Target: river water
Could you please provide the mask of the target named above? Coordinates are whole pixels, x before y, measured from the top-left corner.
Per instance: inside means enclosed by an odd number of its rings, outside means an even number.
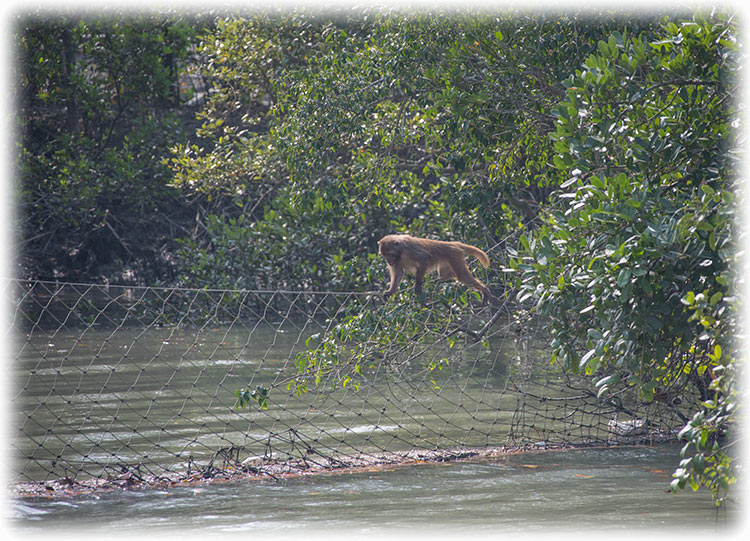
[[[491,351],[465,354],[435,368],[435,357],[418,367],[401,368],[397,378],[385,373],[364,379],[358,392],[349,387],[323,395],[275,392],[267,410],[234,408],[235,391],[246,384],[277,386],[294,367],[293,358],[316,328],[291,322],[285,326],[173,327],[61,328],[20,337],[14,366],[14,436],[11,444],[18,459],[12,480],[39,481],[73,473],[82,478],[110,473],[120,465],[141,463],[154,470],[190,460],[204,461],[222,447],[237,446],[250,455],[290,445],[290,432],[330,452],[348,454],[377,451],[501,445],[520,401],[509,389],[509,375],[532,369],[525,356],[535,348],[514,338],[496,338]],[[723,532],[735,523],[736,510],[718,520],[708,493],[667,493],[668,484],[680,458],[674,445],[517,454],[485,461],[411,465],[351,473],[328,473],[294,478],[235,481],[203,485],[105,491],[55,499],[24,498],[11,501],[11,529],[24,534],[164,532],[192,531],[203,535],[248,532],[272,535],[345,531],[360,535],[407,530],[435,534],[597,529],[623,531],[638,527]],[[539,379],[552,384],[557,376],[546,372]],[[539,366],[550,367],[542,355]]]
[[[12,443],[20,457],[18,481],[34,481],[67,476],[97,476],[134,463],[157,473],[186,467],[188,460],[204,465],[217,450],[238,447],[242,449],[242,458],[267,454],[269,446],[274,453],[294,456],[310,442],[325,455],[348,455],[421,449],[502,445],[519,400],[506,390],[509,367],[516,361],[513,342],[501,343],[490,353],[483,349],[431,370],[431,357],[399,368],[378,367],[368,374],[356,377],[361,387],[339,385],[333,392],[324,380],[320,388],[298,396],[283,383],[297,371],[293,359],[313,330],[288,323],[286,327],[124,328],[63,329],[52,334],[39,334],[28,338],[14,366],[16,393],[13,398],[18,430]],[[253,403],[246,409],[235,408],[236,392],[244,386],[271,388],[267,410]]]
[[[352,535],[389,534],[392,530],[425,534],[489,534],[507,532],[607,531],[612,534],[646,530],[668,535],[680,533],[724,534],[734,531],[738,514],[735,508],[718,517],[706,492],[670,494],[666,489],[677,460],[677,448],[669,446],[581,450],[512,455],[496,461],[471,463],[423,464],[372,472],[326,474],[280,481],[244,481],[193,487],[108,492],[58,500],[24,500],[14,502],[12,528],[21,534],[96,534],[127,533],[218,535],[240,533],[278,537],[348,532]]]

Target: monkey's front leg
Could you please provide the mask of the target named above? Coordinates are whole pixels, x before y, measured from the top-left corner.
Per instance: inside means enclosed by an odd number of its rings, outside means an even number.
[[[403,269],[393,266],[389,266],[390,276],[391,279],[389,289],[384,292],[384,296],[388,297],[396,292],[398,288],[400,282],[403,277],[404,273]]]
[[[425,274],[425,271],[421,269],[417,269],[415,275],[415,293],[418,298],[421,304],[425,304],[425,299],[423,293],[423,286]]]

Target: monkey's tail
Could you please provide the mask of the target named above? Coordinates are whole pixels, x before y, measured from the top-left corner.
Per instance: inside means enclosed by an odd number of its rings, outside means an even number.
[[[485,252],[480,249],[470,245],[458,242],[459,247],[461,248],[466,255],[471,255],[477,258],[480,262],[485,268],[489,268],[490,264],[489,258]]]

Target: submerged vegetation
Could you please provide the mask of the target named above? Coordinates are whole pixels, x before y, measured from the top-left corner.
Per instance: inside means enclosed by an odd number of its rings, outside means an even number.
[[[17,123],[17,271],[22,277],[243,289],[273,288],[368,291],[384,287],[384,266],[376,254],[378,238],[393,231],[465,241],[512,255],[505,269],[493,268],[487,279],[492,288],[547,317],[555,361],[568,370],[589,375],[601,397],[627,386],[648,401],[672,401],[689,392],[701,394],[701,405],[680,434],[686,445],[672,488],[707,486],[721,504],[732,482],[737,400],[738,267],[737,180],[740,159],[739,44],[731,13],[710,13],[627,16],[618,13],[412,12],[378,9],[365,11],[210,14],[191,17],[159,15],[22,17],[15,22]],[[401,318],[395,336],[371,313],[352,313],[315,349],[297,359],[301,374],[340,369],[342,384],[355,383],[361,363],[338,367],[341,349],[354,347],[359,360],[385,355],[385,345],[409,339],[430,340],[430,325],[443,329],[455,314],[414,308],[421,318],[383,307],[382,317]],[[267,388],[238,392],[239,403],[269,404]],[[439,301],[442,306],[468,305],[464,299]]]

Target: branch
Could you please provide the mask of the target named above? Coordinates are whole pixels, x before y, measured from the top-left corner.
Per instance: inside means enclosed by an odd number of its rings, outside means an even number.
[[[111,216],[109,209],[106,209],[105,214],[103,221],[103,225],[107,227],[113,235],[119,242],[130,256],[133,257],[133,254],[123,240],[118,234],[113,227],[107,220],[108,217]]]

